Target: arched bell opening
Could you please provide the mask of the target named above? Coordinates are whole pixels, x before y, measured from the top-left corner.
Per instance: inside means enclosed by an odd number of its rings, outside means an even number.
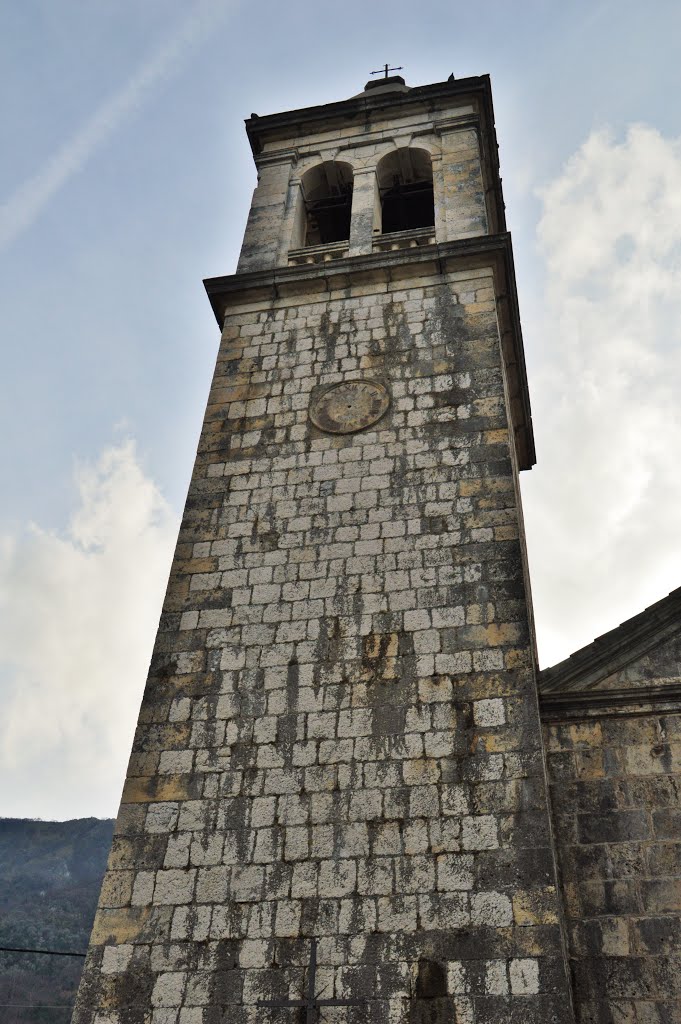
[[[430,154],[421,148],[401,147],[386,155],[378,164],[377,175],[381,206],[381,230],[383,234],[435,226],[432,164]]]
[[[301,180],[302,203],[304,216],[301,220],[301,244],[305,246],[321,245],[350,239],[350,230],[353,186],[353,170],[349,164],[335,161],[326,161],[306,171]]]

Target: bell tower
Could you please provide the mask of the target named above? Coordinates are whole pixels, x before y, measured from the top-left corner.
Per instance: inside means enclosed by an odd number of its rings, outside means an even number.
[[[573,1019],[546,794],[518,473],[533,466],[534,450],[510,237],[506,231],[489,78],[477,77],[412,88],[388,73],[347,101],[250,119],[245,123],[259,174],[236,274],[205,282],[223,336],[76,1011],[76,1024],[297,1024],[507,1024],[566,1024]]]

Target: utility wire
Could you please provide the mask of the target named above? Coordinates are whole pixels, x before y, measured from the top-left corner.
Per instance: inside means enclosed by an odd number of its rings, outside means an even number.
[[[43,949],[35,949],[11,947],[4,947],[0,946],[0,952],[23,953],[48,955],[65,956],[85,958],[87,954],[85,952],[59,951]]]

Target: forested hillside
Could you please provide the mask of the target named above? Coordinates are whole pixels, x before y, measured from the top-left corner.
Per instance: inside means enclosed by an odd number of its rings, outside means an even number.
[[[86,949],[112,835],[113,821],[89,818],[60,822],[52,822],[16,819],[0,819],[0,946],[24,947],[82,952]],[[0,1020],[5,1024],[67,1024],[84,961],[78,958],[0,953]]]

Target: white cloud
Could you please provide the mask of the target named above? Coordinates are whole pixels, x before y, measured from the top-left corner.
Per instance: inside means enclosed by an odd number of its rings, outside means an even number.
[[[187,15],[146,58],[124,86],[107,99],[68,141],[64,143],[39,171],[20,186],[0,207],[0,251],[10,244],[35,221],[52,198],[87,162],[101,145],[143,104],[150,94],[177,71],[185,59],[215,30],[216,24],[230,8],[220,0],[198,0]]]
[[[116,812],[177,532],[177,520],[157,488],[140,467],[132,441],[105,450],[95,465],[80,467],[77,473],[79,502],[64,537],[32,524],[23,536],[4,537],[0,549],[0,687],[4,693],[0,721],[0,769],[3,780],[0,815],[62,818],[95,814],[106,817]]]
[[[534,344],[542,353],[539,369],[530,379],[539,465],[522,479],[541,663],[550,665],[681,584],[681,559],[678,524],[681,501],[681,410],[681,140],[667,140],[649,126],[635,125],[618,142],[606,130],[593,133],[566,166],[561,175],[542,191],[543,211],[537,235],[547,265],[546,319],[532,328],[542,332]]]

